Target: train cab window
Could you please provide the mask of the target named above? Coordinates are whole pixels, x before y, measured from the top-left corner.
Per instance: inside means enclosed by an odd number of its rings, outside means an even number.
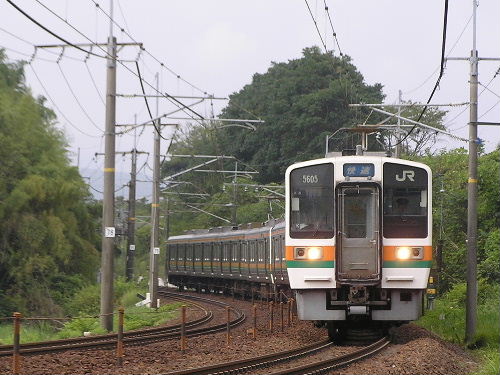
[[[424,169],[411,166],[392,163],[384,163],[384,174],[383,233],[385,238],[426,238],[428,233],[428,179],[428,174]]]
[[[294,170],[290,174],[290,236],[293,238],[332,238],[334,234],[334,165],[329,163],[299,168]]]

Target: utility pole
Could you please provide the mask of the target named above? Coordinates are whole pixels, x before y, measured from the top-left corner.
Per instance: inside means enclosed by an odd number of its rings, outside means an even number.
[[[126,269],[126,280],[130,282],[133,278],[134,259],[135,249],[135,223],[136,219],[135,214],[136,186],[137,153],[136,146],[136,129],[134,132],[134,149],[132,150],[131,161],[131,178],[129,186],[128,218],[127,239],[127,246]]]
[[[235,164],[235,168],[233,180],[233,200],[231,208],[231,216],[232,226],[236,226],[238,225],[237,220],[237,187],[236,187],[238,172],[238,163],[236,160]]]
[[[127,239],[127,247],[126,270],[126,280],[130,282],[133,278],[135,247],[135,227],[136,219],[135,215],[136,199],[137,159],[137,155],[146,152],[137,151],[136,144],[136,131],[134,137],[134,147],[131,153],[131,178],[129,186],[128,218]]]
[[[466,308],[466,321],[465,340],[467,344],[473,343],[476,334],[477,318],[477,224],[478,217],[477,212],[478,180],[478,125],[500,125],[497,123],[484,123],[478,122],[478,64],[480,60],[499,61],[499,58],[479,58],[476,43],[476,21],[478,1],[472,0],[473,12],[473,25],[472,48],[470,57],[466,58],[447,58],[447,60],[465,60],[470,62],[470,103],[469,128],[469,138],[468,142],[469,146],[468,181],[468,206],[467,229],[467,266],[466,275],[467,285]]]
[[[116,89],[116,38],[113,37],[113,25],[110,20],[110,34],[108,39],[107,54],[107,74],[106,97],[105,134],[104,188],[103,201],[103,228],[101,266],[101,285],[100,316],[101,326],[108,331],[112,331],[113,327],[113,284],[114,262],[114,239],[115,235],[114,218],[114,196],[115,174],[115,135]],[[113,17],[113,0],[110,0],[110,8],[111,20]]]
[[[151,209],[151,221],[152,225],[151,236],[150,263],[149,291],[151,300],[150,308],[157,308],[158,270],[158,258],[160,253],[159,238],[159,199],[160,177],[160,141],[161,121],[157,120],[154,132],[154,151],[153,182],[153,189]],[[157,96],[156,101],[156,117],[158,117],[159,107],[159,99]],[[159,92],[159,76],[157,72],[156,77],[156,88]]]
[[[478,177],[477,173],[478,155],[477,145],[478,137],[477,129],[478,87],[478,53],[476,47],[476,20],[477,0],[473,0],[473,45],[470,60],[470,111],[469,134],[468,195],[468,213],[467,236],[467,289],[466,312],[466,326],[465,339],[466,343],[472,343],[476,332],[477,320],[477,207]]]
[[[170,201],[168,197],[166,199],[166,203],[165,224],[165,246],[166,260],[165,264],[167,265],[170,262],[169,249],[168,244],[168,240],[170,232]],[[165,268],[165,277],[167,283],[168,281],[168,271],[169,267],[167,266]]]

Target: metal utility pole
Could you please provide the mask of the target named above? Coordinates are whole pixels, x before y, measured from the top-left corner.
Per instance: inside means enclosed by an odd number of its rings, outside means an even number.
[[[149,290],[151,301],[150,308],[157,308],[158,270],[158,258],[160,253],[159,238],[159,203],[160,181],[160,133],[161,129],[160,120],[157,120],[154,132],[154,151],[153,182],[153,189],[151,209],[151,221],[152,225],[151,238],[150,261],[150,267]],[[158,118],[159,104],[159,98],[156,98],[156,115]],[[156,78],[157,92],[159,89],[159,76],[157,72]]]
[[[469,134],[468,195],[468,213],[467,236],[467,288],[466,311],[466,326],[465,339],[466,343],[472,343],[476,332],[477,318],[477,208],[478,178],[477,171],[478,157],[477,142],[478,138],[477,129],[478,87],[478,53],[476,47],[476,18],[477,0],[473,0],[473,45],[470,60],[470,111]]]
[[[103,201],[103,228],[101,266],[101,284],[100,317],[101,326],[108,331],[112,331],[113,327],[113,302],[114,240],[115,235],[114,218],[114,196],[115,174],[115,135],[116,89],[116,38],[113,37],[113,25],[110,21],[110,34],[108,39],[107,56],[107,74],[106,97],[105,134],[104,188]],[[111,19],[113,12],[113,0],[110,1]]]

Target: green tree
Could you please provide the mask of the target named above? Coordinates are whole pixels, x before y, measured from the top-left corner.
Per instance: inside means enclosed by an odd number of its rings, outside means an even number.
[[[303,49],[303,57],[283,63],[273,63],[266,73],[253,75],[252,83],[230,97],[229,105],[223,110],[223,116],[229,118],[247,118],[255,113],[266,122],[257,126],[257,130],[251,133],[237,128],[229,128],[221,130],[219,136],[221,146],[226,152],[254,166],[260,173],[257,178],[262,183],[283,181],[284,170],[293,162],[321,157],[324,153],[325,137],[343,127],[351,127],[362,122],[366,116],[365,111],[349,109],[348,104],[355,102],[379,102],[383,99],[382,85],[376,84],[372,86],[365,84],[362,76],[347,56],[339,58],[331,55],[322,53],[318,47]]]
[[[76,168],[70,166],[66,150],[66,142],[63,135],[55,126],[55,114],[44,105],[44,97],[34,98],[25,84],[23,63],[8,63],[5,54],[0,50],[0,161],[0,280],[0,289],[4,298],[0,298],[0,315],[10,314],[13,307],[25,312],[49,313],[58,311],[70,293],[95,277],[98,259],[95,221],[91,214],[93,202],[86,186]]]

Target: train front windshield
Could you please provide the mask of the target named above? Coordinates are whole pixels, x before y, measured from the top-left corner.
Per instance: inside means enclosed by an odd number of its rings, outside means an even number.
[[[384,227],[384,237],[389,238],[426,238],[428,234],[428,174],[424,169],[410,166],[391,163],[384,163],[384,215],[383,219]]]
[[[333,164],[320,164],[296,169],[291,172],[290,177],[290,237],[295,238],[332,238],[334,234],[334,169]]]

